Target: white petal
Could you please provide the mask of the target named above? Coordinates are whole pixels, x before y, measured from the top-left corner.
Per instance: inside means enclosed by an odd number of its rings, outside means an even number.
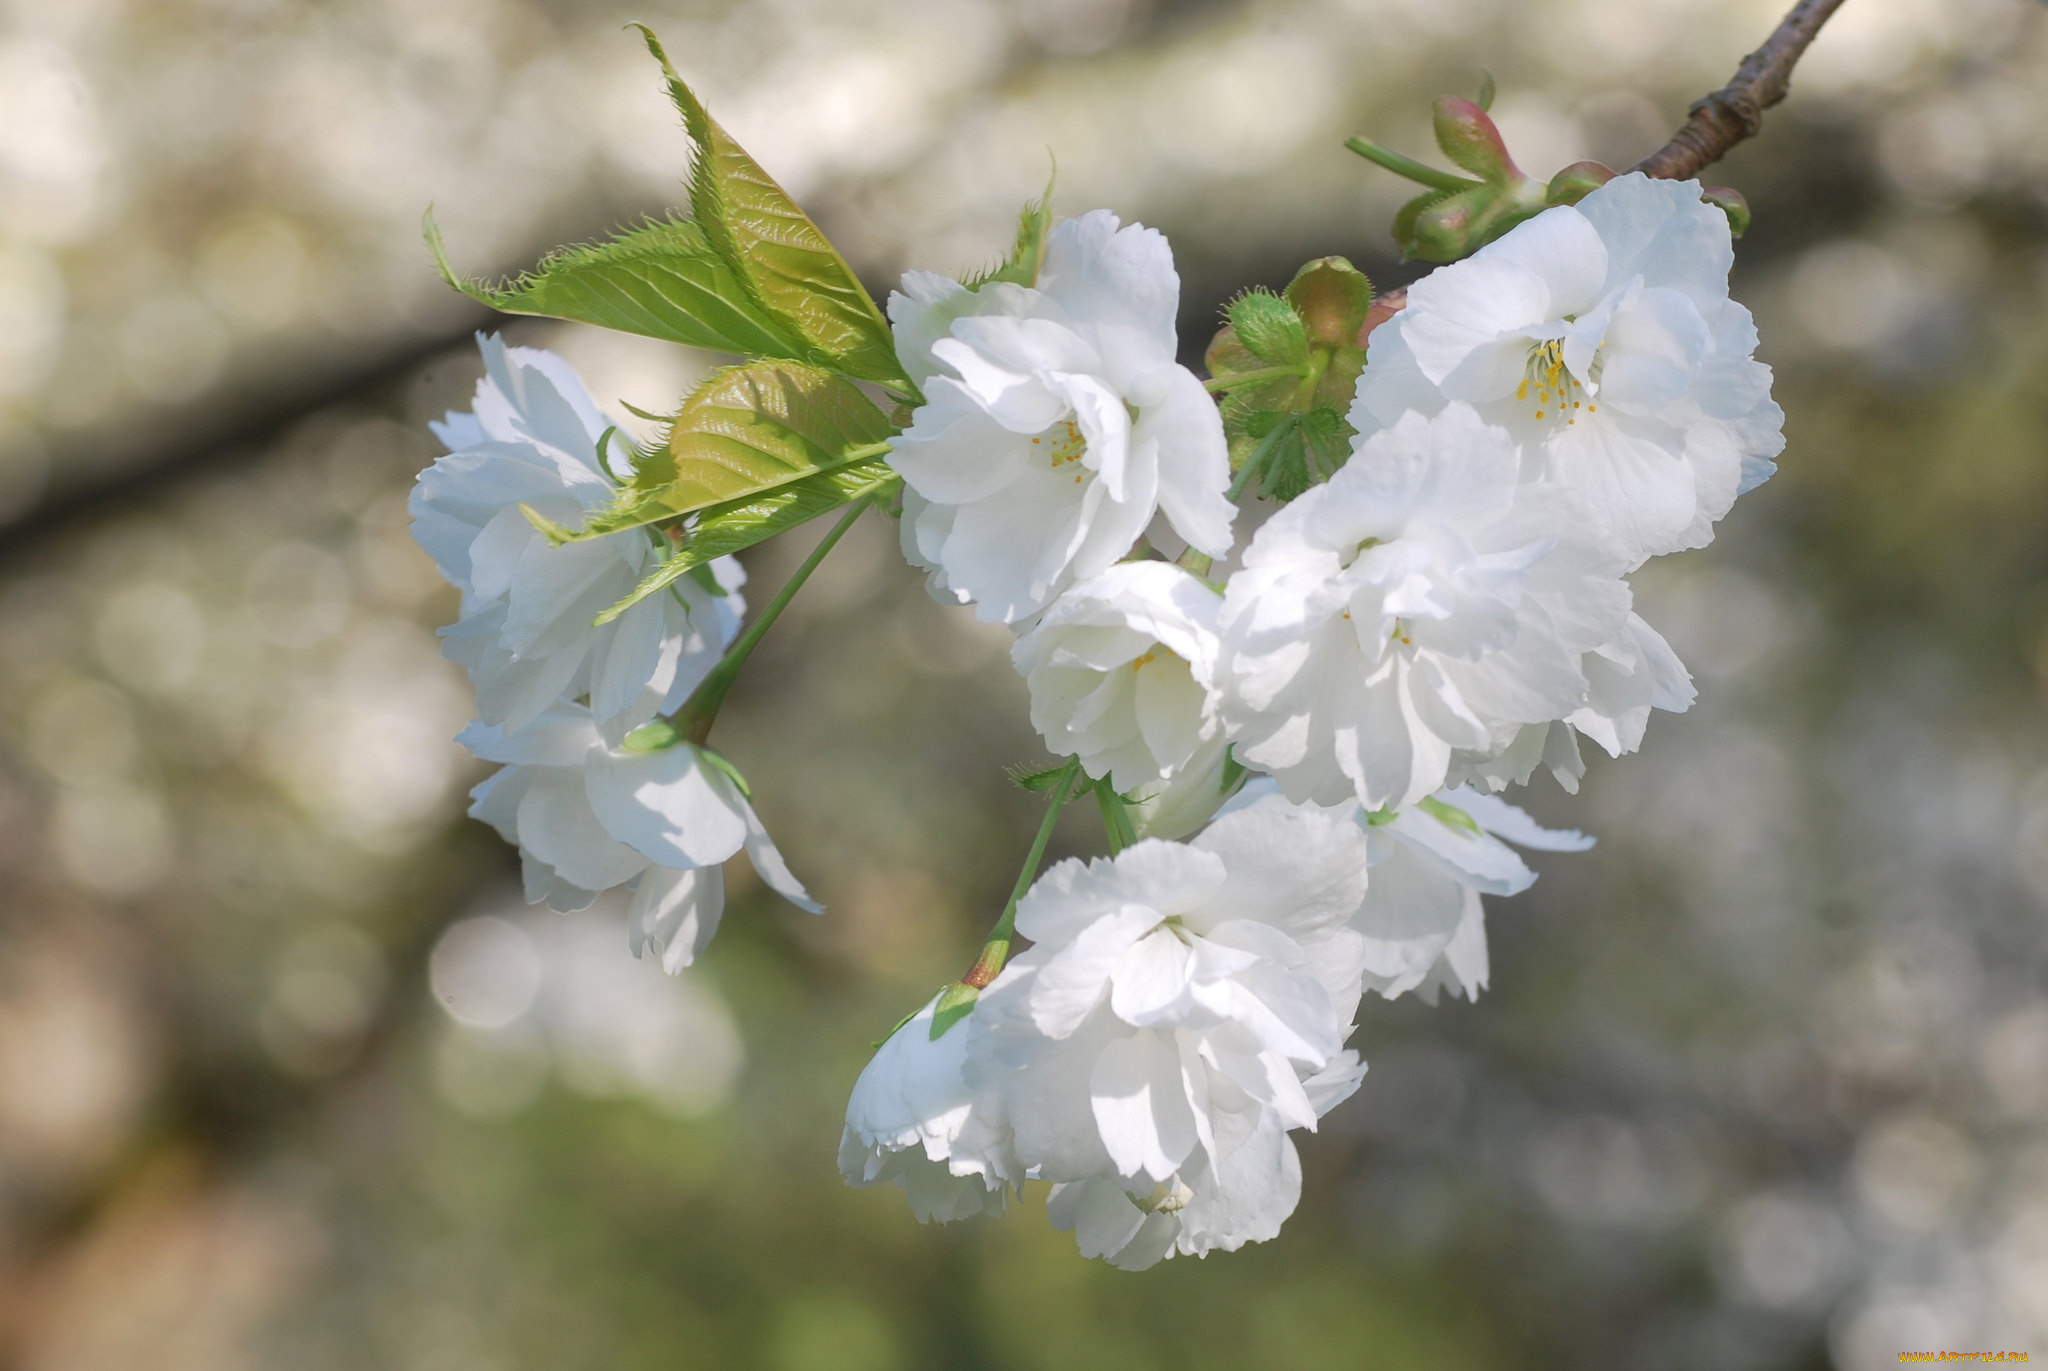
[[[1195,1123],[1182,1083],[1178,1054],[1169,1035],[1144,1030],[1105,1046],[1090,1075],[1090,1092],[1095,1120],[1104,1144],[1119,1172],[1125,1176],[1144,1175],[1155,1181],[1167,1180],[1197,1145]]]

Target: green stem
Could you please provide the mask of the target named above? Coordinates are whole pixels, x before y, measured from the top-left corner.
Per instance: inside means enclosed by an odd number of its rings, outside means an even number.
[[[1240,498],[1248,487],[1252,478],[1277,449],[1279,444],[1298,422],[1297,415],[1289,414],[1279,422],[1254,451],[1237,474],[1228,493],[1228,498],[1233,504]]]
[[[1281,379],[1302,376],[1305,369],[1303,365],[1279,365],[1250,371],[1230,373],[1210,378],[1204,382],[1205,389],[1214,392]]]
[[[1352,137],[1345,142],[1348,149],[1386,169],[1420,184],[1436,189],[1453,192],[1464,191],[1482,183],[1433,168],[1361,137]]]
[[[961,979],[961,983],[978,991],[992,982],[1007,960],[1013,940],[1017,908],[1036,875],[1058,816],[1068,799],[1080,770],[1080,759],[1075,757],[1069,760],[1052,788],[1049,806],[1001,916],[986,939],[974,964]]]
[[[1294,404],[1295,409],[1307,409],[1331,362],[1332,350],[1326,347],[1319,347],[1314,351],[1308,368],[1297,391]]]
[[[698,746],[703,745],[726,695],[752,651],[815,570],[874,499],[874,491],[856,501],[734,643],[670,720],[683,739]]]
[[[1113,857],[1136,841],[1136,836],[1124,803],[1115,790],[1110,777],[1105,776],[1093,787],[1103,819],[1107,838]]]

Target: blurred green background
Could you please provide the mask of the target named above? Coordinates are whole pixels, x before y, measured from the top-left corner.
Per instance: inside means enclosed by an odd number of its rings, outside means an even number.
[[[405,491],[435,452],[424,421],[469,399],[480,315],[434,280],[416,225],[431,200],[459,266],[494,272],[677,199],[686,146],[627,19],[649,21],[719,116],[810,208],[879,292],[907,265],[963,272],[992,259],[1056,156],[1062,210],[1106,205],[1168,232],[1183,274],[1183,350],[1197,357],[1228,294],[1333,251],[1401,284],[1385,228],[1404,188],[1341,149],[1353,131],[1425,153],[1427,98],[1496,75],[1508,143],[1530,170],[1645,155],[1776,21],[1783,0],[431,0],[5,0],[0,5],[0,1366],[8,1370],[772,1368],[1878,1368],[1908,1349],[2048,1350],[2048,142],[2048,14],[2030,0],[1847,0],[1763,132],[1716,171],[1756,208],[1736,266],[1788,414],[1782,474],[1737,506],[1717,544],[1644,571],[1638,601],[1695,670],[1703,700],[1569,798],[1544,781],[1531,808],[1602,839],[1491,913],[1495,984],[1477,1004],[1367,1003],[1355,1041],[1372,1065],[1364,1089],[1304,1142],[1306,1195],[1279,1242],[1132,1276],[1082,1261],[1038,1213],[922,1230],[893,1191],[846,1191],[832,1166],[841,1105],[874,1037],[965,962],[1007,887],[1039,811],[1000,766],[1041,757],[1000,632],[929,602],[880,518],[860,526],[765,643],[715,738],[750,774],[770,828],[829,913],[813,921],[734,871],[735,907],[705,962],[675,981],[629,958],[616,904],[564,919],[519,904],[511,851],[464,817],[466,687],[432,637],[455,603],[407,538]],[[563,350],[602,400],[665,409],[710,360],[642,341],[524,321],[506,333]],[[750,556],[758,600],[816,538],[809,529]],[[1100,851],[1083,812],[1057,846]]]

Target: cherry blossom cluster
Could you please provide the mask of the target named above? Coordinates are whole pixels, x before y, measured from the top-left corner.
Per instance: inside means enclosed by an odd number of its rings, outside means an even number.
[[[1539,213],[1411,287],[1405,308],[1370,330],[1333,471],[1253,499],[1212,388],[1178,361],[1179,282],[1165,238],[1101,210],[1050,225],[1030,270],[970,283],[913,271],[887,304],[909,415],[885,447],[905,554],[938,598],[1010,628],[1034,726],[1060,764],[1027,779],[1050,797],[1046,828],[977,963],[890,1034],[853,1090],[839,1160],[851,1184],[900,1183],[920,1220],[1001,1211],[1027,1181],[1050,1182],[1049,1214],[1089,1254],[1131,1269],[1273,1237],[1298,1202],[1302,1171],[1292,1138],[1360,1087],[1366,1065],[1348,1044],[1364,994],[1475,997],[1490,977],[1481,896],[1517,894],[1535,879],[1516,849],[1583,850],[1592,840],[1542,828],[1498,793],[1544,769],[1576,791],[1586,740],[1615,756],[1638,748],[1652,710],[1683,711],[1694,698],[1686,668],[1633,606],[1628,576],[1650,558],[1705,544],[1738,495],[1768,477],[1783,440],[1748,310],[1728,299],[1729,219],[1693,184],[1626,175]],[[815,911],[756,817],[738,769],[704,742],[719,697],[782,597],[743,634],[742,571],[724,556],[646,591],[672,536],[653,524],[569,539],[547,535],[616,508],[643,460],[558,357],[489,340],[474,408],[435,427],[448,449],[413,494],[416,535],[463,597],[446,649],[475,680],[479,718],[461,740],[499,770],[475,790],[472,812],[520,847],[529,899],[575,910],[613,886],[630,886],[629,942],[677,972],[702,951],[720,920],[722,863],[743,849],[773,889]],[[1112,855],[1036,869],[1058,807],[1091,788],[1103,807]]]
[[[443,634],[445,653],[466,668],[477,690],[479,718],[458,739],[475,755],[501,767],[473,791],[470,812],[520,848],[526,897],[566,913],[587,907],[608,888],[629,886],[632,951],[655,948],[670,973],[688,967],[716,931],[725,903],[721,864],[744,849],[764,881],[800,907],[817,910],[758,820],[741,776],[717,754],[680,739],[665,721],[720,662],[742,623],[744,572],[733,558],[720,558],[596,628],[593,618],[632,592],[657,554],[657,539],[638,529],[556,546],[542,535],[526,512],[575,520],[612,502],[618,486],[608,454],[619,431],[561,357],[482,338],[484,368],[471,413],[452,413],[432,428],[449,452],[423,472],[410,498],[414,536],[461,595],[461,615]]]
[[[852,1094],[840,1163],[853,1184],[899,1181],[924,1220],[999,1210],[1026,1178],[1052,1182],[1049,1213],[1090,1254],[1131,1269],[1272,1237],[1298,1201],[1301,1169],[1290,1138],[1358,1088],[1365,1066],[1346,1045],[1363,993],[1475,996],[1489,978],[1480,896],[1518,893],[1535,878],[1513,847],[1582,850],[1590,839],[1543,829],[1495,792],[1546,767],[1570,790],[1583,774],[1582,738],[1617,756],[1639,746],[1652,709],[1684,710],[1694,697],[1687,671],[1633,607],[1627,575],[1651,557],[1703,544],[1739,493],[1766,478],[1783,441],[1747,310],[1728,299],[1729,224],[1694,185],[1630,176],[1537,216],[1411,288],[1406,308],[1374,331],[1347,421],[1356,434],[1344,464],[1235,541],[1225,429],[1201,382],[1175,362],[1178,283],[1164,238],[1098,211],[1053,229],[1038,285],[981,288],[914,273],[889,303],[902,357],[927,396],[890,460],[905,481],[903,547],[938,595],[1012,627],[1035,725],[1051,750],[1132,801],[1132,843],[1110,858],[1056,864],[1017,903],[1013,931],[1031,942],[974,996],[944,991],[887,1040]]]

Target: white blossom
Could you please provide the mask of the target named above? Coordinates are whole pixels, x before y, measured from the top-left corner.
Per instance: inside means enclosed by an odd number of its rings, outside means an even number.
[[[1349,420],[1367,436],[1415,411],[1430,414],[1461,400],[1512,433],[1523,455],[1523,475],[1566,485],[1588,497],[1630,568],[1655,555],[1705,544],[1737,495],[1766,480],[1782,447],[1782,411],[1770,398],[1771,370],[1753,359],[1757,339],[1751,315],[1727,296],[1732,250],[1726,216],[1700,199],[1698,185],[1630,174],[1611,181],[1573,206],[1547,209],[1463,261],[1441,268],[1410,288],[1405,310],[1374,331]]]
[[[1102,1258],[1123,1269],[1142,1270],[1173,1254],[1204,1256],[1211,1250],[1234,1250],[1248,1242],[1271,1240],[1299,1202],[1301,1179],[1299,1158],[1283,1118],[1225,1080],[1213,1083],[1208,1100],[1213,1150],[1203,1151],[1177,1176],[1136,1194],[1121,1178],[1098,1176],[1053,1185],[1046,1205],[1054,1228],[1074,1232],[1083,1257]],[[1355,1052],[1347,1050],[1334,1057],[1329,1066],[1302,1081],[1303,1092],[1318,1117],[1351,1095],[1361,1082],[1366,1068]]]
[[[1697,697],[1688,672],[1664,638],[1633,612],[1618,637],[1583,655],[1580,664],[1590,685],[1585,705],[1561,721],[1523,727],[1509,744],[1484,753],[1455,753],[1450,771],[1453,781],[1491,791],[1526,782],[1538,766],[1547,767],[1563,788],[1575,794],[1585,769],[1577,739],[1590,738],[1612,757],[1636,751],[1644,737],[1651,711],[1685,712]]]
[[[685,743],[646,751],[612,746],[602,738],[586,706],[564,703],[549,708],[522,730],[473,723],[458,739],[480,758],[503,766],[472,791],[471,816],[489,824],[520,849],[527,900],[565,911],[586,908],[605,888],[632,883],[628,938],[635,956],[656,948],[671,975],[688,966],[710,941],[724,912],[723,862],[744,849],[765,882],[795,904],[815,913],[820,909],[795,879],[727,766],[707,751]]]
[[[1332,804],[1353,796],[1367,809],[1407,807],[1444,785],[1454,750],[1486,752],[1509,743],[1523,726],[1566,717],[1585,705],[1589,688],[1581,657],[1623,632],[1631,602],[1618,559],[1590,512],[1571,493],[1547,482],[1521,482],[1515,448],[1504,430],[1484,424],[1467,405],[1453,404],[1430,419],[1414,413],[1360,443],[1345,467],[1277,513],[1260,529],[1228,583],[1222,615],[1224,715],[1239,761],[1275,775],[1290,799]]]
[[[1211,685],[1217,654],[1216,622],[1222,598],[1194,575],[1168,562],[1147,561],[1118,564],[1063,593],[1013,647],[1012,659],[1031,689],[1031,720],[1055,755],[1077,755],[1090,777],[1110,777],[1117,791],[1128,792],[1175,778],[1206,745],[1221,739],[1218,703]]]
[[[462,617],[443,632],[448,655],[468,668],[476,685],[481,718],[517,730],[562,698],[586,697],[599,728],[614,743],[639,724],[679,706],[732,641],[744,611],[741,567],[728,557],[640,602],[600,629],[591,621],[631,592],[656,560],[654,542],[643,529],[554,546],[532,526],[520,506],[572,528],[612,501],[618,487],[604,465],[630,449],[614,440],[601,458],[598,445],[612,425],[562,358],[546,351],[507,347],[495,336],[479,338],[487,371],[477,386],[473,412],[451,413],[432,428],[450,451],[422,473],[410,499],[415,538],[462,594]]]
[[[933,273],[911,272],[888,302],[900,358],[927,398],[888,460],[904,479],[903,545],[908,560],[929,570],[934,595],[974,605],[984,620],[1011,623],[1036,613],[1067,585],[1105,570],[1125,555],[1161,511],[1181,539],[1218,557],[1230,544],[1227,451],[1217,407],[1196,377],[1175,361],[1179,281],[1164,236],[1097,210],[1051,229],[1035,287],[995,281],[973,289]]]
[[[1061,1202],[1084,1227],[1081,1243],[1128,1265],[1145,1265],[1170,1251],[1196,1255],[1271,1237],[1299,1197],[1289,1129],[1308,1127],[1355,1082],[1359,1068],[1343,1047],[1360,994],[1361,940],[1346,924],[1365,878],[1368,841],[1356,825],[1308,809],[1227,814],[1189,844],[1144,840],[1110,859],[1063,861],[1043,875],[1018,907],[1016,930],[1033,941],[982,996],[969,1022],[972,1055],[1001,1087],[1016,1157],[1034,1178],[1086,1185]],[[1134,1214],[1130,1232],[1111,1239],[1105,1186],[1123,1195]],[[1132,1246],[1145,1215],[1168,1215],[1145,1244]]]
[[[1524,892],[1537,878],[1510,844],[1540,851],[1583,851],[1595,840],[1574,830],[1545,830],[1520,808],[1491,795],[1453,787],[1402,811],[1366,813],[1353,800],[1323,811],[1361,826],[1368,836],[1370,872],[1351,920],[1364,941],[1363,987],[1390,999],[1412,991],[1432,1004],[1441,988],[1472,999],[1486,986],[1490,970],[1480,895],[1506,896]],[[1269,777],[1250,781],[1224,812],[1295,809]]]
[[[970,1086],[966,1074],[970,1034],[965,1023],[955,1023],[935,1041],[930,1032],[938,999],[937,995],[884,1041],[858,1080],[850,1098],[839,1153],[841,1173],[855,1188],[892,1181],[902,1186],[920,1222],[948,1222],[979,1213],[1002,1213],[1010,1190],[1023,1178],[1009,1147],[1000,1093]]]

